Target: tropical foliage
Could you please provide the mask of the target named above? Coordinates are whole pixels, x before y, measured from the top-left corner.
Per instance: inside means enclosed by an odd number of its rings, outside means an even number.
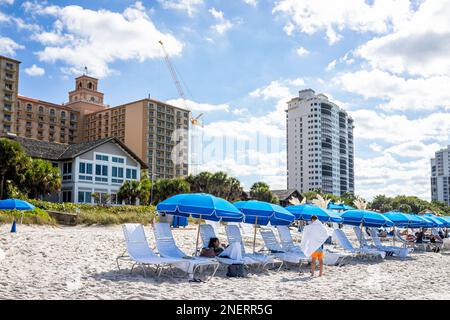
[[[252,185],[252,186],[250,190],[250,196],[252,199],[278,204],[279,200],[277,196],[273,194],[270,190],[270,188],[266,183],[262,182],[257,182]]]
[[[225,199],[232,202],[242,199],[244,197],[244,193],[243,188],[239,180],[233,177],[228,176],[225,172],[218,172],[214,173],[206,172],[202,172],[196,175],[189,175],[185,180],[189,183],[190,187],[190,191],[194,193],[208,193]]]

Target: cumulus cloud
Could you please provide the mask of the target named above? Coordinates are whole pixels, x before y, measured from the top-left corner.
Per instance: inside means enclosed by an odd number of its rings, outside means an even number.
[[[258,1],[256,0],[243,0],[245,3],[251,6],[256,7],[258,3]]]
[[[276,80],[272,81],[269,85],[258,88],[253,91],[249,93],[250,96],[256,98],[263,98],[264,100],[273,99],[288,99],[294,96],[293,89],[297,90],[305,85],[305,81],[301,78],[296,78],[298,79]]]
[[[184,100],[180,98],[181,99],[176,99],[168,100],[167,103],[181,108],[186,108],[187,106],[190,110],[198,112],[215,112],[222,111],[229,112],[230,106],[227,104],[218,104],[200,103],[190,100],[188,100],[184,101]]]
[[[385,33],[391,30],[395,30],[404,23],[412,14],[409,0],[375,0],[370,3],[364,0],[344,1],[314,0],[279,0],[273,9],[273,14],[280,14],[287,18],[285,28],[286,34],[291,34],[295,30],[311,35],[320,31],[325,32],[326,38],[331,46],[343,38],[340,32],[346,29],[358,32],[369,32],[381,34]]]
[[[24,8],[36,15],[45,15],[55,20],[51,29],[34,33],[33,38],[45,47],[36,54],[41,61],[52,63],[60,61],[67,66],[63,69],[73,73],[81,73],[86,65],[89,69],[91,74],[100,77],[106,76],[112,72],[110,64],[120,60],[136,60],[142,62],[149,59],[159,58],[163,55],[158,41],[162,40],[170,56],[181,54],[184,45],[169,33],[164,33],[158,30],[147,14],[145,9],[141,2],[137,2],[120,13],[102,9],[97,11],[92,10],[73,5],[62,7],[52,5],[47,6],[26,1]]]
[[[405,72],[411,75],[425,77],[445,75],[450,75],[450,21],[448,18],[450,14],[450,1],[442,1],[424,0],[411,17],[397,30],[390,34],[373,39],[362,45],[356,52],[360,57],[367,60],[373,67],[399,74]]]
[[[37,66],[38,65],[34,64],[30,67],[25,69],[25,73],[28,75],[33,77],[38,76],[43,76],[45,73],[45,69]]]
[[[204,4],[204,0],[158,0],[158,1],[162,6],[164,8],[169,9],[173,9],[183,11],[185,12],[191,17],[197,12],[199,7]]]
[[[229,20],[225,19],[224,14],[223,12],[212,7],[209,11],[210,13],[217,22],[216,24],[211,27],[214,30],[219,34],[222,35],[232,28],[234,24]]]
[[[302,57],[306,56],[310,53],[306,48],[302,47],[301,47],[297,49],[296,52],[300,57]]]
[[[406,78],[388,73],[380,70],[359,70],[361,71],[345,73],[336,76],[334,80],[336,84],[346,91],[358,94],[367,99],[372,98],[380,99],[386,101],[379,106],[383,110],[393,111],[398,110],[427,110],[432,111],[441,107],[449,109],[450,105],[450,90],[447,89],[450,82],[450,76],[436,76],[428,78]]]
[[[15,56],[17,50],[23,49],[25,48],[24,46],[17,43],[13,40],[11,38],[5,37],[1,37],[0,35],[0,54],[10,56]]]

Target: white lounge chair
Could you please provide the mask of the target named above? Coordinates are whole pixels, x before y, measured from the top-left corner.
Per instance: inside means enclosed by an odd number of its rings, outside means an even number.
[[[288,226],[276,226],[279,234],[280,242],[282,249],[291,252],[296,252],[300,253],[304,255],[304,254],[300,247],[294,243],[290,230]],[[323,261],[325,265],[342,266],[350,262],[352,258],[351,256],[346,254],[332,251],[327,248],[324,251],[324,257]]]
[[[375,245],[376,249],[392,253],[393,256],[397,256],[401,258],[406,258],[410,252],[412,252],[413,249],[406,248],[393,246],[386,246],[381,243],[381,239],[378,235],[378,231],[377,229],[373,227],[369,229],[370,234]]]
[[[376,250],[383,252],[385,252],[385,256],[393,256],[394,252],[392,250],[388,250],[387,248],[382,249],[377,247],[376,245],[370,245],[365,238],[364,233],[362,233],[360,228],[358,227],[353,227],[353,229],[361,248],[366,248]]]
[[[333,237],[342,248],[346,251],[356,255],[360,257],[366,257],[369,259],[384,259],[386,255],[385,251],[381,251],[364,247],[358,248],[353,247],[353,246],[345,234],[342,229],[335,229],[334,232]]]
[[[213,238],[217,238],[214,228],[209,224],[203,224],[201,225],[200,226],[200,235],[203,243],[203,247],[208,247],[210,239]],[[246,265],[257,264],[258,262],[250,259],[243,256],[241,260],[237,260],[229,258],[224,258],[216,255],[215,259],[216,259],[221,263],[228,265],[233,264],[242,264]]]
[[[260,265],[263,270],[268,264],[272,264],[275,262],[273,256],[263,254],[259,253],[247,253],[245,250],[245,245],[243,241],[239,227],[236,225],[228,225],[225,227],[227,238],[229,243],[239,243],[242,249],[242,256],[249,259],[254,262],[251,264],[256,264]]]
[[[122,227],[126,244],[126,251],[121,256],[117,257],[116,261],[119,271],[120,267],[119,260],[126,260],[134,262],[130,273],[132,273],[135,266],[139,265],[142,269],[145,277],[146,275],[146,271],[145,266],[148,266],[152,265],[156,267],[156,273],[159,277],[164,266],[170,267],[180,267],[185,263],[182,259],[174,258],[164,258],[155,254],[149,246],[145,234],[143,226],[140,224],[124,224]]]
[[[429,249],[429,244],[427,243],[417,243],[414,241],[409,241],[404,238],[403,237],[400,233],[400,230],[397,229],[395,232],[395,239],[399,240],[405,247],[408,247],[415,250],[423,251],[427,251],[428,247]]]
[[[208,278],[210,279],[214,276],[219,266],[218,260],[199,257],[194,257],[186,255],[183,251],[179,249],[175,242],[172,232],[168,223],[155,223],[153,227],[154,227],[154,233],[156,242],[156,246],[160,255],[166,258],[176,258],[183,259],[186,263],[186,268],[183,270],[188,273],[190,278],[194,278],[195,272],[203,267],[213,267],[213,271],[211,276]]]
[[[281,261],[295,264],[299,264],[299,269],[301,269],[302,265],[308,263],[309,259],[301,252],[294,252],[283,250],[279,242],[278,242],[272,229],[265,229],[261,228],[260,233],[263,239],[265,246],[271,254]]]

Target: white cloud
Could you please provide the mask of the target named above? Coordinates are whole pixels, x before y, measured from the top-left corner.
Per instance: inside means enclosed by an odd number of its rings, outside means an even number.
[[[258,0],[243,0],[245,3],[254,7],[256,7],[258,3]]]
[[[184,11],[191,17],[197,12],[199,7],[204,4],[204,0],[158,0],[162,7],[168,9],[173,9],[177,10]]]
[[[450,82],[450,76],[436,76],[429,78],[412,78],[408,79],[378,70],[372,70],[370,71],[363,70],[352,73],[344,73],[337,76],[334,80],[338,86],[347,91],[358,94],[367,99],[372,98],[381,99],[387,101],[379,106],[384,110],[427,110],[432,111],[442,107],[450,110],[450,90],[447,89]]]
[[[10,38],[6,37],[1,37],[0,35],[0,54],[8,56],[15,56],[17,50],[23,49],[25,48],[24,46],[17,43],[15,41]]]
[[[296,90],[305,85],[304,79],[300,78],[296,78],[298,79],[277,80],[272,81],[269,85],[256,89],[248,94],[255,98],[263,98],[264,100],[275,99],[288,99],[296,95],[292,91],[292,89],[296,89]]]
[[[45,73],[45,69],[42,68],[37,66],[38,65],[34,64],[30,67],[25,69],[25,73],[30,76],[43,76]]]
[[[296,52],[300,57],[302,57],[306,56],[310,53],[306,48],[302,47],[301,47],[297,49]]]
[[[390,144],[400,144],[414,142],[428,144],[432,141],[443,145],[447,144],[450,139],[450,112],[437,112],[416,119],[412,119],[403,114],[399,115],[388,115],[371,110],[363,109],[352,111],[350,115],[354,118],[355,125],[354,136],[363,143],[379,141]]]
[[[227,31],[233,27],[233,23],[229,20],[225,19],[224,14],[223,12],[212,7],[209,11],[210,13],[217,22],[217,24],[213,25],[211,28],[217,32],[218,34],[222,35],[227,32]]]
[[[3,4],[11,5],[14,4],[14,0],[0,0],[0,5]]]
[[[285,29],[287,34],[292,34],[295,28],[304,33],[311,35],[317,32],[321,31],[325,32],[329,44],[333,44],[339,41],[343,36],[339,33],[345,29],[360,32],[371,32],[381,34],[385,33],[402,25],[411,15],[410,0],[374,0],[371,5],[366,0],[343,1],[315,0],[279,0],[274,7],[273,12],[275,14],[279,13],[287,17]]]
[[[448,18],[450,14],[450,1],[423,0],[416,12],[402,26],[392,33],[369,41],[356,50],[356,54],[370,62],[373,67],[399,74],[405,72],[411,75],[426,77],[444,75],[450,75],[450,19]]]
[[[190,110],[194,111],[199,112],[215,112],[222,111],[229,112],[230,106],[227,104],[216,104],[200,103],[190,100],[183,101],[183,99],[179,98],[180,99],[176,99],[168,100],[167,103],[182,108],[186,108],[186,105]]]
[[[337,64],[337,60],[335,60],[331,61],[328,65],[327,64],[326,71],[330,71],[334,70]]]
[[[46,47],[37,53],[38,58],[42,61],[53,63],[60,60],[66,64],[65,70],[80,74],[86,65],[93,76],[103,77],[113,73],[110,64],[120,60],[137,60],[141,62],[150,59],[162,57],[162,51],[158,41],[162,40],[170,56],[180,55],[182,50],[183,46],[172,34],[160,32],[150,19],[141,2],[137,2],[120,13],[102,9],[97,11],[83,8],[79,6],[68,6],[64,7],[52,6],[43,6],[35,3],[25,2],[24,9],[38,15],[47,15],[55,19],[52,29],[47,31],[37,32],[32,36]]]

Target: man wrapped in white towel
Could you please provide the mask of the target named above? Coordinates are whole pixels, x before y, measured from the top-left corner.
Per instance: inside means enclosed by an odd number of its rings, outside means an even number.
[[[311,265],[311,276],[314,276],[317,260],[319,263],[319,276],[323,276],[323,256],[324,258],[323,246],[325,242],[329,236],[328,232],[325,226],[318,220],[317,216],[312,216],[311,219],[312,223],[304,228],[301,242],[300,246],[302,250],[307,257],[311,256],[312,260]]]

